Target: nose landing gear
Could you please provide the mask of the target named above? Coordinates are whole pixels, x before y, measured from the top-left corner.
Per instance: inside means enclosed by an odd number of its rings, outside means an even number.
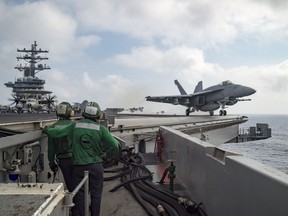
[[[188,115],[189,117],[190,111],[190,110],[191,109],[187,108],[185,113],[187,117]]]
[[[219,113],[220,116],[223,116],[221,115],[226,116],[227,113],[226,110],[220,110]]]

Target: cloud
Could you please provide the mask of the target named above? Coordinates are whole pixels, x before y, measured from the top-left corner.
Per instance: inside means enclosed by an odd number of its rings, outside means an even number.
[[[61,81],[65,80],[65,74],[64,76],[63,72],[59,71],[54,69],[54,70],[51,71],[51,73],[49,73],[50,78],[55,81],[58,82],[63,82]]]
[[[281,55],[269,49],[276,44],[284,51],[287,45],[288,21],[286,13],[288,6],[284,1],[251,1],[247,0],[232,2],[227,0],[211,1],[167,0],[141,1],[93,0],[78,1],[74,0],[52,0],[50,1],[23,1],[17,4],[5,1],[0,2],[0,45],[1,83],[14,80],[22,75],[12,69],[17,63],[15,58],[17,48],[28,48],[36,39],[39,47],[49,50],[49,64],[51,71],[36,74],[46,80],[45,89],[51,90],[62,100],[74,101],[95,100],[104,106],[136,106],[146,100],[145,96],[155,94],[177,94],[178,91],[172,80],[177,79],[187,88],[187,92],[192,92],[198,81],[203,80],[204,87],[215,84],[228,79],[234,82],[254,87],[257,91],[248,107],[255,111],[261,107],[263,111],[271,109],[276,112],[284,111],[284,107],[288,106],[287,84],[287,64],[285,51]],[[2,103],[10,96],[11,90],[2,85],[0,99]],[[259,61],[252,66],[244,61],[251,61],[258,56]],[[274,63],[268,65],[266,56],[275,58]],[[174,110],[175,106],[170,105],[164,108]],[[157,111],[160,104],[152,103]],[[228,54],[238,53],[230,58]],[[233,59],[235,55],[243,60]],[[231,109],[238,110],[238,104]],[[283,106],[277,108],[275,104]],[[239,111],[243,108],[240,104]],[[262,53],[268,53],[265,57]],[[112,45],[107,42],[113,41]]]
[[[101,87],[102,85],[101,94],[103,103],[110,107],[122,107],[126,108],[139,105],[140,102],[143,101],[145,93],[143,91],[143,84],[142,84],[138,82],[134,82],[128,79],[118,75],[108,75],[104,78],[106,79],[101,80]]]
[[[196,1],[183,1],[167,0],[164,4],[162,0],[150,1],[143,1],[137,2],[129,0],[120,2],[111,0],[109,1],[99,1],[89,0],[84,4],[74,0],[74,5],[76,14],[76,18],[84,29],[92,31],[100,31],[119,32],[131,37],[139,38],[145,40],[153,40],[156,38],[161,38],[162,43],[168,45],[175,44],[188,43],[196,45],[200,43],[205,44],[214,41],[224,42],[233,38],[236,32],[235,27],[225,20],[220,16],[219,9],[221,10],[221,1],[216,4],[211,4],[210,2]],[[228,17],[223,18],[228,20]]]
[[[22,4],[10,6],[11,5],[1,5],[4,13],[0,15],[0,28],[4,30],[1,33],[1,43],[10,43],[10,47],[22,47],[24,44],[31,43],[35,40],[37,40],[39,44],[45,44],[46,47],[49,47],[50,51],[53,55],[53,60],[57,62],[58,59],[62,61],[68,61],[67,54],[72,52],[77,53],[88,47],[98,44],[102,38],[94,34],[77,35],[77,29],[78,25],[76,20],[68,13],[66,13],[51,2],[45,1],[36,1],[34,2],[26,2]]]
[[[100,88],[96,85],[98,84],[92,80],[87,72],[84,72],[82,80],[83,86],[89,88],[87,89],[92,89],[93,91],[93,89],[97,90]]]
[[[186,1],[166,0],[164,4],[162,0],[148,1],[133,1],[129,0],[120,2],[115,0],[102,1],[100,0],[88,0],[84,3],[77,1],[73,2],[76,18],[83,29],[93,31],[104,31],[121,33],[131,37],[138,38],[149,41],[161,41],[163,45],[173,46],[177,44],[189,44],[198,47],[214,46],[216,44],[228,44],[239,37],[252,36],[258,40],[262,40],[264,36],[273,39],[283,36],[281,32],[284,32],[287,27],[287,17],[284,12],[283,8],[288,8],[286,4],[281,4],[278,0],[278,7],[271,7],[272,3],[268,1],[249,1],[249,0],[234,2],[223,0],[215,2],[197,0],[193,1]]]
[[[186,80],[195,82],[195,80],[201,79],[205,76],[212,76],[216,73],[222,70],[217,64],[212,64],[205,62],[203,51],[198,49],[192,48],[185,46],[176,47],[164,50],[159,49],[156,47],[149,46],[147,47],[141,47],[133,48],[130,53],[126,54],[121,54],[114,57],[115,58],[110,61],[114,61],[120,64],[124,65],[133,69],[143,69],[151,71],[162,74],[173,74],[177,77],[181,77]]]

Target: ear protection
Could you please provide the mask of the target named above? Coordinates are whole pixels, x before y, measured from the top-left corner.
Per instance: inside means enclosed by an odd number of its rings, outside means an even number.
[[[101,111],[99,115],[99,119],[101,120],[105,119],[104,113]]]
[[[73,117],[74,115],[74,111],[70,105],[71,104],[66,103],[62,102],[64,103],[61,103],[57,106],[56,113],[57,116],[62,116]]]
[[[71,108],[69,108],[70,112],[69,111],[69,116],[72,117],[75,115],[74,110]]]

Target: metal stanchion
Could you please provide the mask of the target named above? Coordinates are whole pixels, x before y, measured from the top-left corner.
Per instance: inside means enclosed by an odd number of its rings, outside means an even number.
[[[64,203],[65,206],[70,207],[70,208],[74,206],[73,199],[74,197],[82,187],[84,184],[84,207],[85,215],[89,215],[89,201],[88,203],[89,195],[89,171],[84,171],[84,177],[81,181],[73,191],[74,192],[69,193],[69,192],[65,194]]]

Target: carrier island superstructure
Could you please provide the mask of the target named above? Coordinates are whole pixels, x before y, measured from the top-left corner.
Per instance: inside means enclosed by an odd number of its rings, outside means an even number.
[[[39,72],[52,69],[45,63],[40,62],[44,60],[48,60],[48,56],[43,56],[43,54],[46,54],[50,51],[46,50],[38,49],[37,46],[38,46],[36,41],[34,41],[30,48],[17,49],[17,52],[21,55],[17,56],[17,60],[21,62],[14,68],[23,73],[23,77],[19,77],[13,82],[10,81],[5,83],[6,87],[12,88],[12,98],[10,99],[13,103],[18,112],[33,112],[41,110],[51,112],[54,108],[54,103],[56,100],[55,96],[51,96],[52,91],[44,90],[45,80],[40,78],[35,75]]]
[[[248,119],[242,116],[217,116],[195,115],[190,116],[160,115],[116,115],[107,117],[102,123],[107,126],[122,145],[123,153],[122,157],[127,159],[125,165],[120,161],[116,163],[105,172],[105,177],[101,208],[101,216],[152,215],[182,215],[237,216],[256,216],[287,215],[288,207],[286,203],[288,199],[288,175],[253,160],[232,152],[225,151],[217,147],[221,143],[232,142],[237,138],[239,125]],[[1,133],[0,144],[0,215],[69,215],[69,210],[73,205],[72,198],[74,193],[68,193],[62,180],[60,171],[55,177],[49,168],[47,158],[47,136],[43,134],[41,128],[50,125],[56,121],[56,116],[49,114],[35,114],[26,119],[26,115],[20,115],[17,120],[12,121],[12,115],[10,120],[0,122]],[[87,187],[87,174],[81,185],[85,188],[87,198],[88,194]],[[89,205],[85,204],[88,216]],[[197,211],[203,209],[202,215]],[[136,164],[139,160],[144,164]],[[5,114],[6,119],[11,114]]]

